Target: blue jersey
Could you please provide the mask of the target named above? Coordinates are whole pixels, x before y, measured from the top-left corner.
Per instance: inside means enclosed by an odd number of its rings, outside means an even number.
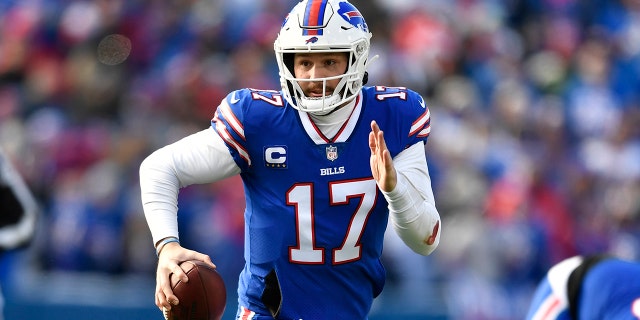
[[[234,91],[225,98],[216,112],[212,125],[225,142],[241,171],[246,200],[245,221],[245,267],[239,278],[239,305],[260,314],[275,315],[279,319],[331,319],[337,314],[346,319],[366,319],[374,298],[382,291],[385,280],[385,272],[380,260],[388,216],[387,202],[377,187],[369,166],[370,152],[368,141],[371,120],[375,120],[384,132],[386,143],[392,157],[415,143],[426,143],[430,128],[429,112],[419,94],[404,88],[365,87],[357,98],[355,109],[335,137],[325,137],[306,113],[297,111],[284,100],[281,92],[247,89]]]
[[[640,319],[640,263],[611,258],[606,258],[587,265],[583,262],[574,266],[571,270],[558,277],[548,276],[541,282],[534,296],[527,318],[529,320],[556,320],[565,319],[584,320],[608,319],[625,320]]]
[[[590,269],[583,282],[578,310],[581,319],[618,319],[622,320],[629,319],[640,319],[640,264],[632,262],[614,259],[607,259],[599,263]]]

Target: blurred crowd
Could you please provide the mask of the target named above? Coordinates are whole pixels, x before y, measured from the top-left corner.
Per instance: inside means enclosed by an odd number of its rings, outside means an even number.
[[[443,302],[451,319],[521,319],[537,282],[551,265],[575,254],[607,252],[632,259],[640,258],[640,0],[351,0],[364,15],[373,33],[372,53],[381,57],[370,66],[370,85],[405,86],[422,93],[431,109],[432,131],[426,150],[437,204],[443,219],[443,238],[437,251],[426,259],[406,251],[391,234],[385,251],[390,286],[398,289],[414,306],[421,297],[437,296]],[[279,89],[273,43],[282,22],[295,0],[4,0],[0,2],[0,145],[11,155],[42,206],[41,231],[35,244],[37,268],[49,271],[154,274],[156,258],[139,199],[138,170],[141,160],[155,149],[207,127],[220,100],[230,91],[241,87]],[[241,182],[235,178],[211,185],[186,187],[180,195],[180,223],[182,245],[211,254],[216,264],[233,282],[242,265],[243,199]]]

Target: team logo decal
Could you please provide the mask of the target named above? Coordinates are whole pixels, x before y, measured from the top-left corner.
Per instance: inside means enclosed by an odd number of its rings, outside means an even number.
[[[328,160],[333,161],[337,159],[338,157],[338,151],[336,146],[331,146],[331,145],[326,147],[326,156]]]
[[[340,2],[340,6],[338,10],[338,14],[345,20],[355,27],[359,28],[365,32],[368,32],[368,27],[363,17],[357,9],[351,4],[347,2]]]
[[[306,44],[312,43],[316,43],[319,40],[318,37],[314,36],[315,37],[312,37],[306,40],[305,43]]]
[[[285,169],[288,167],[287,152],[287,146],[269,146],[264,148],[264,156],[265,166],[270,168]]]

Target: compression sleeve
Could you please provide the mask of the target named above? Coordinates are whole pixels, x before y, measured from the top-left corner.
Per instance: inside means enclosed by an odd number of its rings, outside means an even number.
[[[382,192],[389,204],[390,217],[394,230],[408,247],[418,254],[427,255],[434,251],[439,243],[441,231],[441,220],[436,207],[423,143],[416,143],[400,153],[393,159],[398,179],[396,187],[391,192]]]
[[[240,169],[233,160],[226,145],[215,131],[210,127],[157,150],[147,157],[141,164],[139,172],[140,176],[141,198],[145,217],[151,232],[154,244],[163,238],[171,236],[178,237],[177,210],[178,194],[180,189],[189,185],[211,183],[240,173]]]

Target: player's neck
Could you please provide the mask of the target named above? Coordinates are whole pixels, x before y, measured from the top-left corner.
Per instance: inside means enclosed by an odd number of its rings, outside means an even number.
[[[325,115],[316,115],[310,112],[309,114],[314,123],[319,126],[324,125],[339,125],[343,123],[347,120],[353,109],[355,105],[357,99],[352,100],[344,105],[337,108],[330,113]]]
[[[352,112],[355,106],[357,99],[354,99],[345,105],[338,108],[329,114],[325,115],[316,115],[309,113],[310,118],[315,124],[317,128],[321,131],[324,136],[328,137],[332,137],[337,134],[341,127],[344,122],[348,119]]]

